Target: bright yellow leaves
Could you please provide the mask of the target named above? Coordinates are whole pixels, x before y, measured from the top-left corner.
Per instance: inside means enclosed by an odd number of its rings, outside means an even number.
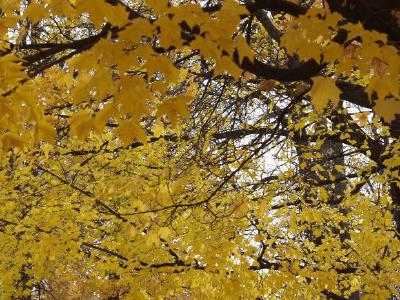
[[[254,299],[259,296],[289,298],[317,298],[322,290],[360,289],[367,285],[378,286],[382,282],[399,283],[397,273],[389,265],[397,265],[396,251],[398,244],[393,244],[393,220],[385,215],[381,224],[375,216],[391,203],[388,195],[383,202],[379,195],[386,192],[385,179],[396,180],[399,161],[396,157],[384,159],[383,165],[390,171],[370,180],[383,186],[366,201],[363,193],[344,200],[343,208],[351,207],[349,218],[328,203],[332,196],[332,185],[312,186],[299,180],[293,149],[292,130],[317,133],[315,113],[297,120],[294,113],[290,115],[279,157],[283,172],[276,170],[277,180],[258,182],[267,168],[257,165],[260,161],[251,161],[209,200],[204,201],[240,163],[240,158],[250,158],[254,147],[235,147],[229,140],[223,150],[209,138],[233,122],[247,129],[251,126],[247,119],[241,124],[231,117],[231,112],[216,106],[209,124],[219,124],[207,132],[207,142],[195,134],[201,129],[189,127],[189,138],[179,136],[179,118],[190,117],[188,105],[198,92],[193,82],[199,82],[203,92],[205,80],[204,73],[241,75],[242,71],[231,59],[236,50],[240,61],[246,58],[253,60],[255,53],[264,61],[267,43],[256,41],[258,34],[243,35],[247,12],[237,1],[224,1],[220,11],[209,14],[199,5],[154,0],[140,1],[118,1],[71,1],[31,1],[23,17],[42,24],[51,21],[45,16],[66,13],[68,21],[46,28],[50,34],[37,37],[40,43],[66,44],[67,49],[35,62],[30,68],[68,56],[59,67],[45,70],[35,79],[28,78],[25,66],[11,53],[0,58],[1,93],[17,88],[14,92],[0,100],[0,138],[3,149],[26,148],[8,152],[1,167],[0,219],[8,218],[17,225],[0,221],[0,258],[1,287],[13,292],[28,255],[34,280],[44,278],[54,283],[55,277],[74,278],[71,285],[87,288],[105,299],[119,287],[128,300],[146,296],[208,298],[233,298]],[[350,27],[350,38],[361,37],[343,47],[331,41],[339,27],[339,15],[312,8],[307,16],[294,19],[282,41],[288,52],[328,64],[329,77],[314,77],[310,93],[314,107],[320,113],[332,102],[337,103],[341,97],[334,78],[350,75],[369,85],[368,93],[379,97],[374,110],[390,122],[398,109],[398,63],[397,49],[380,45],[386,40],[377,34]],[[237,84],[279,96],[297,97],[310,89],[307,84],[289,94],[273,80],[260,81],[247,73],[240,83],[229,78],[219,104],[230,98],[234,99],[239,120],[243,112],[237,97],[246,96]],[[323,140],[311,138],[312,151],[304,153],[300,172],[311,170],[317,180],[336,180],[324,164]],[[207,115],[222,85],[217,76],[211,80],[198,120]],[[360,253],[369,252],[366,259],[342,244],[343,222],[348,224]],[[5,17],[0,17],[0,31],[4,34],[17,23],[8,9]],[[347,275],[335,270],[354,265],[359,269],[355,280],[344,280],[346,287],[338,283]],[[368,274],[376,261],[389,276],[381,279]],[[46,52],[48,48],[19,50],[18,43],[12,50],[22,56]],[[140,12],[141,16],[130,20],[121,2]],[[248,100],[249,116],[257,117],[259,109],[253,110],[260,98]],[[56,145],[42,144],[31,152],[27,146],[56,138],[56,127],[58,132]],[[95,37],[107,21],[113,25],[110,33]],[[265,261],[270,270],[258,272],[249,267]],[[331,170],[343,174],[354,166],[332,165]],[[279,65],[284,53],[273,48]],[[271,110],[282,106],[264,103],[262,107]],[[350,140],[350,132],[339,132],[341,138]],[[388,247],[386,258],[377,244]],[[363,164],[352,157],[346,164]],[[266,113],[259,123],[269,125]],[[357,183],[359,178],[350,178],[349,185]],[[261,257],[260,248],[267,246]],[[366,117],[359,122],[369,123]],[[49,122],[43,116],[50,115]]]
[[[237,77],[241,76],[241,71],[233,61],[232,56],[235,49],[237,49],[241,60],[246,57],[253,61],[254,54],[247,43],[243,36],[239,35],[236,40],[236,44],[233,42],[232,37],[236,31],[242,15],[246,14],[246,10],[244,6],[239,5],[234,1],[225,1],[221,9],[213,15],[206,13],[199,5],[193,4],[174,6],[166,8],[164,4],[152,3],[155,7],[160,16],[154,25],[158,26],[160,31],[159,38],[161,45],[166,48],[173,47],[182,47],[184,43],[189,44],[192,49],[198,49],[206,58],[215,60],[215,73],[218,74],[228,72]],[[181,38],[182,26],[183,22],[195,32],[192,36],[192,40],[188,43]],[[187,18],[189,14],[191,18]],[[159,63],[158,67],[162,66]]]
[[[168,227],[161,227],[158,232],[159,237],[165,240],[169,240],[172,234],[172,230]]]
[[[386,96],[390,96],[390,95],[395,97],[400,100],[398,81],[395,81],[395,76],[391,76],[387,75],[388,76],[373,76],[370,80],[366,90],[372,99],[372,95],[375,91],[380,100],[384,100]]]
[[[347,23],[345,24],[340,27],[348,31],[348,40],[352,40],[358,37],[360,37],[361,38],[363,42],[380,42],[387,43],[387,36],[384,34],[374,31],[365,30],[360,22],[356,24],[351,23]]]
[[[149,88],[154,88],[154,84],[150,86],[145,79],[137,76],[125,76],[117,81],[111,82],[109,86],[120,84],[116,92],[110,98],[109,102],[96,113],[92,113],[88,110],[83,110],[73,114],[69,123],[72,136],[76,136],[81,139],[87,138],[91,130],[96,129],[96,131],[101,132],[105,124],[110,118],[114,118],[118,124],[114,133],[119,136],[122,142],[126,144],[130,143],[135,139],[145,143],[147,142],[146,134],[140,124],[143,117],[156,114],[158,118],[166,115],[172,126],[176,127],[178,115],[184,118],[189,118],[188,103],[193,99],[193,95],[185,94],[169,99],[158,105],[155,111],[154,104],[159,102]],[[166,56],[161,68],[156,68],[157,61],[148,59],[146,63],[150,75],[160,71],[169,80],[177,80],[180,73],[171,63]],[[101,88],[100,82],[96,83],[88,77],[83,76],[88,80],[82,82],[82,87],[74,90],[75,99],[84,99],[86,98],[79,98],[82,90],[84,97],[90,97],[84,87],[94,84],[96,91],[98,84]],[[110,76],[107,70],[107,76]]]
[[[327,107],[330,101],[337,105],[340,99],[339,97],[341,92],[339,88],[335,85],[335,80],[331,78],[318,76],[313,78],[313,85],[310,91],[311,97],[312,102],[317,112],[322,113],[323,109]]]
[[[223,6],[222,7],[216,14],[216,16],[221,24],[226,24],[226,25],[225,29],[233,32],[240,22],[241,20],[241,15],[246,15],[249,13],[248,12],[245,7],[246,6],[240,5],[235,1],[231,0],[228,0],[223,2]]]
[[[210,18],[208,13],[204,12],[200,6],[196,4],[185,4],[187,5],[173,7],[166,12],[173,15],[173,21],[178,24],[184,21],[191,27],[198,26],[202,27],[203,25],[209,26],[209,18]],[[190,18],[186,17],[190,14]]]
[[[146,57],[147,61],[145,66],[148,72],[148,75],[151,76],[160,71],[163,76],[165,81],[169,83],[176,82],[178,78],[179,74],[179,72],[177,68],[173,65],[171,59],[165,56],[148,56],[150,57]]]
[[[167,16],[161,16],[155,23],[155,25],[159,26],[160,28],[161,33],[159,37],[160,41],[160,44],[167,49],[170,47],[182,47],[183,45],[183,41],[180,36],[181,28],[176,21],[176,17],[171,19]]]
[[[48,0],[45,2],[49,2],[52,4],[51,5],[50,9],[52,14],[60,16],[72,16],[76,14],[76,12],[74,10],[72,5],[77,1],[73,0],[66,0],[62,1],[56,0]]]

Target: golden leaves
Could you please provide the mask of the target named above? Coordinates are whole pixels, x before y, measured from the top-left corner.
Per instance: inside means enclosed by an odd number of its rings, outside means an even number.
[[[341,91],[336,85],[334,79],[326,77],[319,76],[317,77],[313,77],[313,85],[310,91],[312,103],[318,113],[322,113],[323,109],[327,107],[330,100],[335,104],[339,104],[339,98]]]
[[[10,89],[14,88],[18,85],[20,80],[28,78],[26,74],[23,70],[22,63],[18,58],[13,55],[8,55],[0,58],[0,92],[1,94],[6,92]]]
[[[183,41],[181,38],[180,34],[181,28],[178,24],[178,23],[175,18],[171,19],[167,16],[163,16],[156,21],[155,25],[159,26],[160,28],[161,33],[159,38],[160,40],[160,44],[164,47],[168,48],[172,46],[173,47],[179,47],[183,46]]]
[[[179,75],[179,70],[173,65],[172,60],[165,56],[148,56],[150,57],[146,57],[147,61],[145,65],[147,69],[150,76],[158,72],[160,72],[163,74],[164,78],[167,82],[174,82],[178,79]]]
[[[364,43],[365,42],[375,42],[379,41],[380,42],[387,43],[387,35],[373,30],[372,31],[364,29],[363,25],[359,22],[355,24],[350,22],[341,26],[341,28],[346,30],[347,32],[348,30],[348,40],[352,40],[360,36]]]
[[[236,29],[235,27],[240,23],[241,19],[240,15],[247,15],[248,13],[245,6],[243,5],[239,5],[236,1],[230,0],[228,0],[223,2],[222,8],[216,13],[216,16],[221,24],[225,24],[225,30],[229,30],[227,31],[232,32]]]
[[[336,43],[329,43],[335,34],[333,30],[337,27],[337,23],[340,21],[341,17],[338,13],[328,13],[321,8],[315,6],[308,10],[306,14],[292,20],[288,28],[282,37],[280,43],[290,54],[297,53],[300,57],[300,58],[305,60],[312,59],[319,61],[322,53],[331,51],[331,47],[336,48]],[[324,20],[318,17],[320,15],[326,15]]]
[[[161,227],[158,232],[159,237],[165,240],[169,240],[171,235],[172,235],[172,230],[168,227]]]

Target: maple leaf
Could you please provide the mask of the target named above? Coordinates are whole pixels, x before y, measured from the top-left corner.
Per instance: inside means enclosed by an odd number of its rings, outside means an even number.
[[[30,18],[33,23],[36,23],[41,20],[48,16],[48,10],[41,5],[39,4],[34,3],[30,5],[29,5],[23,16]]]
[[[330,100],[335,104],[339,104],[341,90],[336,86],[334,79],[327,77],[318,76],[312,78],[313,84],[309,93],[311,94],[311,100],[317,112],[320,113],[327,107]]]
[[[94,120],[91,116],[89,111],[85,110],[77,113],[72,116],[70,120],[70,126],[71,134],[72,136],[76,136],[81,139],[86,138],[91,130],[95,127],[94,124]]]
[[[169,100],[160,105],[157,114],[160,117],[164,115],[167,115],[173,127],[177,126],[177,117],[178,115],[184,118],[188,118],[190,116],[189,111],[187,106],[189,102],[189,101],[193,99],[189,96],[185,95],[181,95],[177,97]]]
[[[382,117],[385,121],[389,123],[395,120],[397,114],[399,114],[400,110],[400,102],[398,99],[392,98],[388,98],[377,102],[373,108],[376,113]]]
[[[36,143],[39,139],[43,139],[43,140],[48,142],[52,142],[54,141],[56,137],[56,133],[55,128],[48,123],[44,121],[39,121],[39,122],[37,125],[37,139]]]
[[[116,133],[121,139],[127,145],[131,143],[133,139],[136,139],[141,142],[145,144],[147,143],[147,137],[145,132],[135,121],[131,120],[125,120],[121,122],[120,123],[116,131]]]
[[[237,48],[239,55],[239,60],[241,63],[245,56],[246,57],[250,59],[252,62],[254,59],[254,53],[249,46],[246,40],[243,36],[239,35],[236,40],[237,42]]]

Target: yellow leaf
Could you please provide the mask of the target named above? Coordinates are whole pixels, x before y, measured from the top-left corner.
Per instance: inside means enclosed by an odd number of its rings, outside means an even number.
[[[247,12],[245,5],[240,5],[236,1],[230,0],[228,1],[224,1],[223,4],[222,8],[218,11],[217,16],[219,21],[225,25],[224,30],[231,32],[235,30],[237,25],[239,24],[241,19],[240,16],[248,14],[248,10]]]
[[[335,169],[340,173],[345,173],[345,170],[344,166],[340,165],[335,165]]]
[[[339,98],[341,91],[336,85],[334,79],[327,77],[317,76],[319,77],[312,77],[313,85],[310,91],[311,96],[311,100],[317,112],[321,113],[325,107],[326,108],[330,99],[333,103],[338,104],[340,98]]]
[[[161,227],[158,232],[159,237],[165,240],[166,240],[171,236],[172,232],[170,228],[166,227]]]
[[[146,134],[142,128],[136,122],[131,119],[127,120],[121,121],[116,131],[116,133],[126,145],[127,144],[131,143],[134,139],[136,139],[143,143],[147,143],[147,138]]]
[[[179,77],[179,73],[178,69],[174,66],[171,60],[165,56],[152,56],[147,58],[147,60],[146,67],[149,73],[149,75],[152,75],[157,72],[161,72],[164,76],[165,80],[169,82],[174,81],[176,81]]]
[[[166,0],[146,0],[146,4],[153,9],[157,13],[161,13],[167,9],[168,5],[168,1]]]
[[[177,123],[177,116],[179,115],[184,118],[188,118],[190,116],[189,111],[187,105],[190,100],[192,100],[192,97],[185,95],[180,95],[161,104],[158,109],[157,116],[160,117],[164,115],[167,115],[173,127],[175,127]]]
[[[155,25],[159,26],[161,32],[160,37],[160,43],[162,46],[167,48],[171,46],[177,47],[181,47],[183,43],[183,40],[182,40],[180,35],[181,29],[177,22],[175,16],[172,20],[167,16],[162,16],[164,17],[160,17],[156,22]]]
[[[48,142],[52,142],[54,141],[56,137],[56,133],[55,128],[48,123],[44,121],[39,121],[39,123],[37,125],[37,139],[41,139]]]
[[[394,98],[391,98],[387,99],[379,99],[373,109],[379,115],[388,123],[392,122],[396,118],[396,114],[399,115],[400,113],[400,101]]]
[[[319,237],[322,235],[322,231],[320,229],[316,229],[313,231],[313,235],[318,238]]]
[[[149,113],[149,108],[146,103],[146,100],[150,99],[153,97],[148,88],[147,82],[139,77],[135,76],[130,78],[122,78],[122,88],[119,94],[116,95],[115,98],[117,102],[122,104],[123,111],[132,115],[134,119],[139,119],[143,115]]]
[[[320,187],[319,192],[320,199],[325,202],[328,200],[328,194],[326,190],[322,187]]]
[[[156,246],[160,244],[159,236],[158,233],[151,231],[146,237],[146,239],[145,243],[147,247],[152,247],[150,246],[156,245]]]
[[[36,3],[31,3],[27,9],[24,14],[24,16],[30,18],[32,22],[34,24],[38,22],[44,18],[48,16],[48,12],[46,8],[42,7],[44,6]]]
[[[238,78],[242,75],[243,70],[238,67],[229,56],[224,56],[217,59],[216,60],[216,65],[214,70],[215,74],[221,74],[227,72],[229,73],[236,78]]]
[[[239,35],[236,42],[237,42],[237,49],[239,53],[239,60],[241,63],[244,58],[244,57],[248,57],[252,62],[254,59],[254,53],[252,50],[249,46],[245,38],[241,35]]]
[[[163,135],[165,132],[164,127],[161,123],[157,121],[155,125],[153,126],[152,130],[154,137],[158,137]]]
[[[133,20],[131,25],[127,27],[127,28],[119,33],[119,38],[121,38],[121,40],[136,43],[140,42],[140,38],[143,36],[151,36],[155,26],[150,23],[147,19],[142,18],[138,18],[138,19]]]
[[[376,76],[370,79],[369,85],[368,85],[366,89],[370,97],[372,96],[373,92],[376,92],[377,96],[378,96],[379,100],[383,100],[386,96],[390,95],[390,94],[398,98],[400,97],[399,91],[398,78],[396,73],[396,76],[392,76],[388,75],[380,77]]]
[[[82,139],[86,138],[91,130],[94,126],[94,119],[89,115],[91,114],[87,111],[80,111],[72,116],[70,120],[70,126],[71,136],[76,136],[80,139]]]
[[[2,147],[4,150],[8,150],[14,147],[22,148],[25,144],[25,143],[24,139],[20,136],[14,133],[7,133],[2,136],[1,141]]]
[[[6,171],[4,170],[5,171],[1,171],[0,174],[0,182],[6,182],[8,178],[6,175]]]

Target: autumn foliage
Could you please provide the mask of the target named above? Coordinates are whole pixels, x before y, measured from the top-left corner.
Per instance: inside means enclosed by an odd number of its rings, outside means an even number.
[[[400,298],[400,55],[400,8],[396,1],[344,0],[226,0],[220,1],[156,0],[1,0],[0,10],[0,299],[395,299]]]

